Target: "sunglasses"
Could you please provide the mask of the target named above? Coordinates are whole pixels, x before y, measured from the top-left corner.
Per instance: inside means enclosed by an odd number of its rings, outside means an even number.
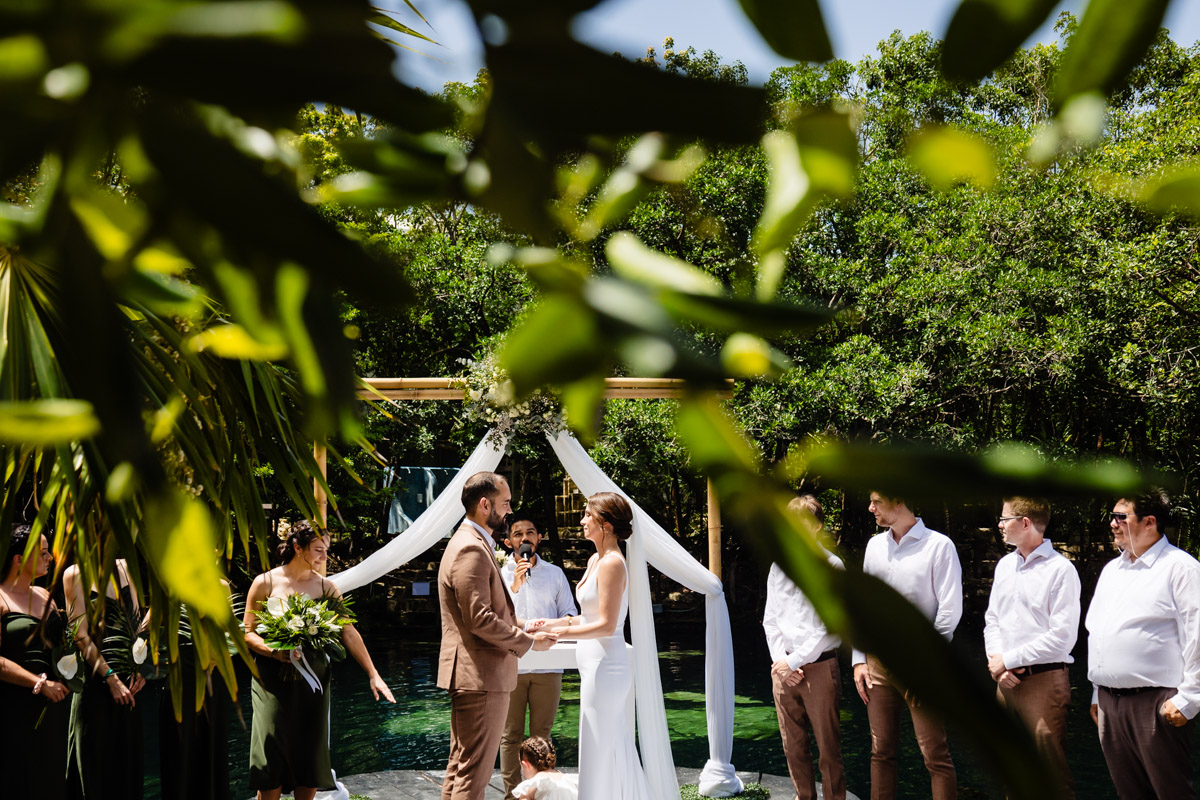
[[[1128,512],[1124,513],[1118,512],[1110,512],[1110,521],[1125,522],[1129,514]]]

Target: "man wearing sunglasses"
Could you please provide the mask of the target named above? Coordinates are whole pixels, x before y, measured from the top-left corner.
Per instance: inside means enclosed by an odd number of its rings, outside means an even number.
[[[1120,555],[1104,567],[1085,621],[1089,636],[1089,678],[1094,687],[1091,712],[1112,779],[1121,798],[1197,798],[1192,785],[1191,746],[1193,720],[1200,708],[1200,561],[1169,543],[1162,532],[1169,522],[1170,505],[1165,493],[1155,488],[1133,498],[1123,498],[1115,504],[1109,520]]]
[[[1080,615],[1080,582],[1075,566],[1054,548],[1052,542],[1044,536],[1051,514],[1050,502],[1040,498],[1010,497],[1004,500],[998,526],[1005,543],[1017,549],[998,561],[985,619],[984,637],[989,670],[997,685],[998,701],[1015,712],[1035,738],[1041,752],[1058,773],[1062,785],[1055,797],[1074,798],[1074,791],[1065,753],[1070,688],[1067,665],[1073,662],[1071,654],[1077,638]]]

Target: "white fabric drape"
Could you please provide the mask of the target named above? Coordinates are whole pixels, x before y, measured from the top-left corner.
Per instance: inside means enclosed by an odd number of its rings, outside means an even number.
[[[709,757],[699,779],[700,795],[726,798],[744,789],[731,764],[733,733],[733,650],[728,612],[721,581],[701,565],[606,475],[567,431],[548,439],[570,477],[585,496],[600,491],[614,491],[627,498],[634,512],[634,531],[626,546],[630,578],[629,603],[635,674],[636,711],[642,760],[653,795],[664,800],[678,798],[679,792],[666,721],[647,569],[648,562],[671,579],[692,590],[706,595],[706,657],[705,678]],[[495,471],[504,453],[503,446],[493,447],[487,434],[452,481],[408,529],[356,566],[328,578],[344,593],[365,585],[423,553],[448,534],[464,513],[460,497],[464,480],[480,471]]]
[[[481,471],[495,471],[504,453],[503,444],[498,448],[492,445],[489,436],[485,436],[457,474],[432,504],[404,531],[396,536],[382,548],[351,568],[329,577],[343,594],[362,586],[401,566],[432,547],[453,530],[453,526],[464,516],[461,495],[463,485],[469,477]]]
[[[634,513],[634,531],[626,546],[630,573],[630,616],[635,669],[635,692],[642,760],[655,797],[676,798],[679,794],[666,723],[646,566],[647,562],[683,586],[706,595],[706,709],[710,756],[700,776],[699,789],[702,796],[725,797],[741,792],[745,788],[732,767],[734,670],[731,629],[721,581],[701,565],[598,467],[575,437],[564,431],[549,441],[570,477],[585,496],[600,491],[614,491],[629,500]]]

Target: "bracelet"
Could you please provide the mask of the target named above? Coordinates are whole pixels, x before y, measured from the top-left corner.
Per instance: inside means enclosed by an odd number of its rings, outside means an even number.
[[[46,673],[41,673],[32,690],[33,695],[39,695],[47,681],[47,677]]]
[[[109,667],[107,671],[104,676],[104,680],[113,675],[117,673],[114,668]]]

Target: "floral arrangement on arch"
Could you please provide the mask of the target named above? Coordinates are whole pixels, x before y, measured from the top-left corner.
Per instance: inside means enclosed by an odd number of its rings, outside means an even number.
[[[517,402],[512,382],[493,351],[479,360],[459,359],[467,368],[467,375],[452,380],[452,385],[464,390],[464,407],[468,420],[484,422],[493,430],[489,436],[495,444],[523,435],[540,437],[544,434],[556,435],[567,427],[557,397],[545,390],[540,390]]]

